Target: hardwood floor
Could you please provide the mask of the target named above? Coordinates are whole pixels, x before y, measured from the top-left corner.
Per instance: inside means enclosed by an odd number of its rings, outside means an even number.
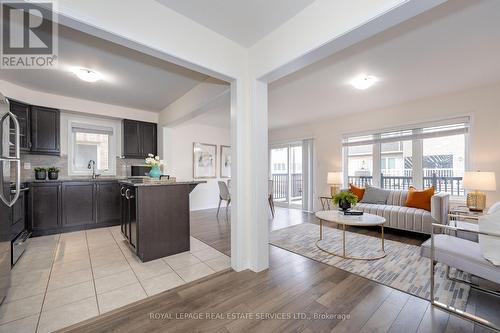
[[[270,245],[270,269],[257,273],[249,271],[237,272],[231,271],[183,286],[63,330],[69,332],[284,332],[439,332],[487,332],[477,325],[430,306],[429,302],[336,268],[275,247]],[[230,255],[230,233],[229,222],[223,219],[217,221],[213,210],[192,212],[191,235]],[[309,214],[298,211],[277,208],[276,217],[270,224],[270,230],[298,223],[315,223],[314,218]],[[418,242],[423,241],[404,234],[389,232],[388,238]],[[469,305],[473,311],[480,310],[476,297]],[[368,234],[376,231],[367,229],[359,231]]]

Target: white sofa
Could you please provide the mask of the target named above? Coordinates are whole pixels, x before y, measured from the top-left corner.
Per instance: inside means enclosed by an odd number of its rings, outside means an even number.
[[[358,203],[354,208],[364,212],[381,216],[387,220],[385,226],[391,228],[410,231],[427,234],[431,234],[431,223],[448,224],[449,200],[449,195],[444,193],[438,193],[433,196],[431,200],[431,212],[422,209],[418,209],[405,206],[408,193],[406,190],[391,190],[387,199],[386,204],[382,204]]]

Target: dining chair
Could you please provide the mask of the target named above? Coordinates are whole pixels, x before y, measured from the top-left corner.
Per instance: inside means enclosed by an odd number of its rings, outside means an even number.
[[[271,212],[273,219],[275,215],[275,210],[273,196],[273,180],[268,180],[268,200],[271,211]]]
[[[219,191],[219,201],[217,213],[217,219],[219,216],[220,207],[223,200],[227,202],[226,207],[226,217],[228,214],[228,207],[231,201],[231,197],[227,184],[223,181],[218,181]]]

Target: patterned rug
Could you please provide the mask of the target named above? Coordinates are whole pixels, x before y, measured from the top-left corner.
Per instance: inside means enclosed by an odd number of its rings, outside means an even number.
[[[387,254],[385,258],[371,261],[346,259],[326,253],[317,248],[316,242],[319,238],[319,225],[307,223],[272,231],[270,235],[270,244],[315,260],[344,270],[391,287],[425,299],[430,299],[430,259],[420,256],[420,247],[389,240],[385,240],[385,250]],[[464,311],[467,302],[470,287],[466,284],[456,283],[446,279],[445,266],[437,264],[435,277],[436,299],[443,303],[448,304]],[[346,231],[346,247],[348,256],[375,256],[381,254],[381,242],[380,238],[368,236]],[[323,239],[320,243],[321,247],[335,253],[342,253],[342,230],[323,226]],[[451,269],[451,275],[459,278],[468,280],[467,274]]]

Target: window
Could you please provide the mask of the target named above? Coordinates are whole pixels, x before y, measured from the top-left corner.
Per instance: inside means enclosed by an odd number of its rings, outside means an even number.
[[[429,125],[361,136],[346,136],[343,141],[345,181],[361,186],[371,184],[389,189],[407,189],[411,184],[419,188],[435,186],[437,192],[446,192],[453,196],[464,196],[465,192],[462,183],[463,174],[466,169],[467,143],[469,124],[469,118],[462,118]]]
[[[116,175],[116,163],[115,159],[116,153],[116,146],[113,127],[106,127],[89,124],[75,123],[70,122],[69,141],[70,145],[68,154],[70,174],[77,175],[85,175],[93,173],[89,167],[90,161],[95,161],[96,165],[96,172],[106,175]]]

